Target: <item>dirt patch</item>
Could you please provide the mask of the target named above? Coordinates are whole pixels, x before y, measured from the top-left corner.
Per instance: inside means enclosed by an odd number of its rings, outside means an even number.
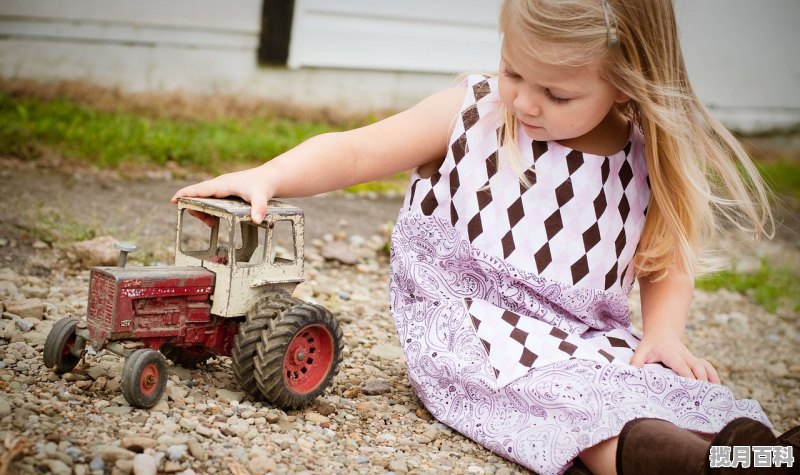
[[[0,239],[7,241],[0,248],[0,264],[16,269],[25,267],[29,257],[36,254],[43,244],[57,245],[101,235],[110,235],[118,239],[135,242],[139,248],[133,260],[171,262],[173,257],[177,209],[169,200],[177,189],[197,181],[203,175],[194,175],[189,178],[174,178],[169,170],[143,170],[132,177],[113,171],[98,171],[68,163],[47,161],[25,162],[9,158],[0,158],[0,194],[3,198],[0,207]],[[402,203],[401,198],[380,195],[358,196],[337,192],[318,197],[284,200],[301,208],[306,212],[306,240],[320,239],[327,233],[343,232],[368,238],[374,235],[383,235],[387,223],[395,219]]]

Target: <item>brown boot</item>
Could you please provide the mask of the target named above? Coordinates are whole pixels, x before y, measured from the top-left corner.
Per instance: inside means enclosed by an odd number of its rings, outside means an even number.
[[[673,475],[682,474],[691,475],[707,473],[709,442],[697,435],[664,420],[643,418],[630,421],[623,428],[619,436],[616,459],[616,470],[618,475],[637,475],[641,474],[658,475]]]
[[[729,423],[715,436],[710,445],[715,446],[746,446],[749,452],[752,447],[762,446],[773,447],[781,444],[768,427],[761,423],[751,419],[742,417],[734,420]],[[787,473],[785,467],[755,467],[755,460],[750,453],[750,460],[748,469],[741,466],[733,467],[718,467],[709,469],[709,474],[716,475],[762,475],[781,475]]]
[[[778,475],[787,473],[784,467],[754,467],[751,459],[748,468],[740,467],[720,467],[710,468],[709,458],[711,446],[745,446],[749,449],[754,446],[775,446],[780,444],[768,427],[754,420],[746,418],[738,418],[726,425],[710,442],[694,433],[663,420],[653,419],[638,419],[631,421],[624,426],[619,436],[617,452],[617,473],[621,475],[646,474],[728,475],[729,474]],[[730,452],[722,457],[730,460]]]

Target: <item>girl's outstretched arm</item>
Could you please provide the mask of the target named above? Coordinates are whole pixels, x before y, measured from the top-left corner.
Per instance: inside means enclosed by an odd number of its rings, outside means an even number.
[[[692,354],[682,341],[694,287],[692,276],[673,267],[663,279],[654,282],[644,277],[639,279],[643,325],[643,337],[631,360],[631,365],[641,368],[644,364],[661,362],[681,376],[716,383],[720,382],[717,372],[709,362]]]
[[[268,200],[274,197],[294,197],[309,196],[384,177],[441,159],[446,155],[451,126],[458,112],[465,93],[464,87],[456,87],[433,94],[412,108],[373,124],[349,131],[323,134],[314,137],[258,167],[225,175],[177,190],[172,199],[173,203],[183,196],[215,197],[238,196],[251,203],[253,221],[260,222],[265,218]]]

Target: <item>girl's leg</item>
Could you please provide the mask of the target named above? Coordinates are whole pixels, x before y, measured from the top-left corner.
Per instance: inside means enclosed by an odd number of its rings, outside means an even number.
[[[618,437],[614,437],[606,440],[585,450],[579,454],[579,458],[594,475],[612,475],[616,474],[616,457]]]

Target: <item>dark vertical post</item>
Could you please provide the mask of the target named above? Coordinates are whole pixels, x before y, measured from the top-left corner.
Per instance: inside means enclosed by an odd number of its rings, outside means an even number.
[[[258,53],[258,59],[260,64],[285,65],[288,58],[294,4],[294,0],[264,0],[262,11],[262,22],[260,42]]]

